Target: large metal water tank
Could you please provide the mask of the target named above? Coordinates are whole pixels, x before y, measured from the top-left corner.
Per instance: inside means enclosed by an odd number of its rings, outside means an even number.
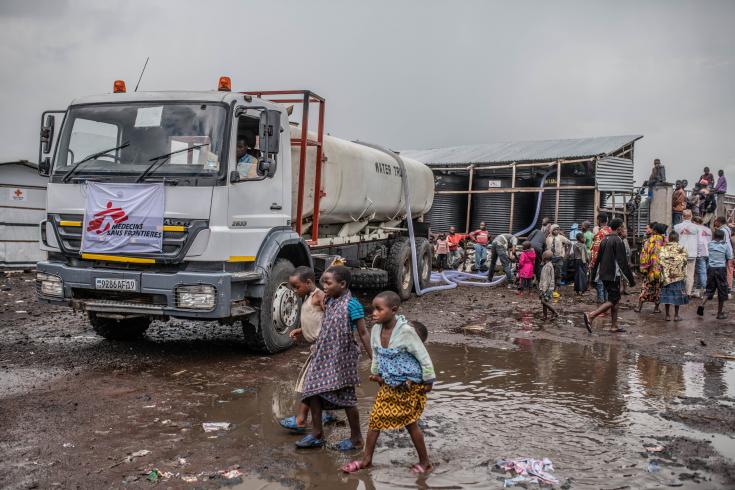
[[[376,221],[389,221],[403,218],[405,213],[401,176],[397,162],[384,152],[356,143],[325,135],[323,143],[323,162],[321,180],[320,223],[325,224],[344,223],[363,220]],[[433,173],[424,163],[403,157],[409,183],[411,202],[411,211],[414,218],[424,215],[431,207],[434,195],[434,182]],[[303,216],[307,217],[313,214],[315,146],[307,147],[306,183]],[[291,146],[292,177],[292,215],[296,216],[300,150],[299,146]],[[298,128],[291,127],[292,140],[301,136]],[[315,140],[317,135],[310,133],[309,138]]]
[[[492,236],[509,232],[509,224],[512,193],[479,193],[472,195],[471,220],[471,230],[478,229],[480,222],[484,221]],[[530,224],[531,217],[531,198],[536,194],[525,192],[516,192],[511,232],[515,233],[525,228]],[[511,188],[512,179],[508,178],[499,178],[495,176],[489,177],[474,177],[473,182],[473,190],[485,190],[495,188]],[[531,181],[516,179],[516,187],[529,187],[533,185]]]
[[[539,218],[539,223],[542,218],[547,217],[561,227],[563,233],[567,236],[573,223],[581,224],[584,220],[594,223],[594,190],[561,189],[559,201],[559,216],[555,222],[556,190],[556,176],[550,176],[545,182]],[[590,186],[595,184],[593,177],[562,177],[560,185]]]
[[[431,208],[425,217],[425,222],[430,223],[432,232],[447,232],[450,226],[456,226],[458,231],[464,231],[466,225],[468,194],[436,194]],[[437,192],[442,191],[468,191],[469,175],[435,174],[435,189]]]

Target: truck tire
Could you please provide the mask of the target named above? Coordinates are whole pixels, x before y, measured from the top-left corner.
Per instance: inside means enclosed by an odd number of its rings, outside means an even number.
[[[386,262],[386,270],[388,274],[389,284],[389,288],[395,291],[403,301],[410,298],[413,287],[413,283],[411,259],[411,252],[408,238],[404,237],[397,238],[390,248]]]
[[[151,322],[150,318],[146,317],[139,317],[121,320],[99,317],[93,312],[89,312],[88,317],[94,331],[99,335],[109,340],[133,340],[141,337],[149,327]]]
[[[362,268],[358,269],[352,269],[352,286],[357,289],[369,290],[382,289],[388,285],[388,272],[382,269],[368,268]]]
[[[288,279],[294,268],[293,264],[285,259],[278,259],[275,263],[270,272],[260,307],[260,311],[254,314],[253,322],[244,321],[242,325],[246,344],[252,350],[263,353],[272,354],[282,351],[293,345],[293,340],[288,336],[289,332],[298,326],[299,321],[301,301],[298,297],[288,286]]]
[[[416,238],[416,245],[418,269],[420,285],[423,290],[430,285],[432,270],[433,249],[428,239],[420,237],[422,238]]]

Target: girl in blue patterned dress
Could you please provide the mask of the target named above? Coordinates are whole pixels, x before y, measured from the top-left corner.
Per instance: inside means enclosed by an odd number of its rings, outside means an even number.
[[[358,367],[359,350],[354,337],[354,330],[358,331],[361,340],[369,356],[371,356],[369,336],[365,326],[363,310],[358,301],[352,297],[349,288],[351,277],[350,270],[343,266],[333,266],[323,273],[321,280],[326,299],[324,316],[318,338],[314,344],[312,358],[305,374],[303,383],[302,402],[309,405],[312,419],[312,432],[296,443],[297,448],[314,448],[323,446],[325,442],[322,424],[322,410],[345,409],[351,432],[350,438],[340,441],[334,448],[343,451],[361,448],[363,444],[355,388],[359,384]]]
[[[371,466],[374,450],[381,430],[390,430],[406,428],[418,453],[419,462],[411,468],[414,473],[424,473],[431,469],[423,434],[418,424],[426,403],[426,394],[431,390],[435,377],[433,365],[424,344],[427,335],[426,328],[416,322],[415,327],[409,324],[402,315],[397,315],[401,300],[395,292],[382,292],[373,299],[373,320],[377,323],[372,327],[371,340],[373,355],[370,380],[378,382],[381,386],[370,414],[365,452],[362,461],[354,461],[342,467],[343,472],[352,473]]]

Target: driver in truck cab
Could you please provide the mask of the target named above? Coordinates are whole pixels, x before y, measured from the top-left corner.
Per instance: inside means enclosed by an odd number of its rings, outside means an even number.
[[[257,177],[257,159],[248,153],[249,147],[245,138],[239,138],[236,146],[237,168],[241,178],[253,178]]]

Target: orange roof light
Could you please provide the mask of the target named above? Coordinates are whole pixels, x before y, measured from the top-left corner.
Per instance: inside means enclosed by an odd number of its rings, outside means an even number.
[[[123,80],[117,80],[114,82],[113,91],[115,93],[124,93],[126,92],[126,88],[125,83]]]
[[[218,89],[220,91],[231,91],[231,81],[230,77],[226,76],[222,76],[219,78]]]

